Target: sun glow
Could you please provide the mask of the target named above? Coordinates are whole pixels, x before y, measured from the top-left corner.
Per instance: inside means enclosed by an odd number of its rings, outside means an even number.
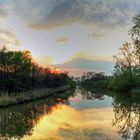
[[[52,113],[44,116],[37,126],[34,128],[34,132],[32,136],[28,136],[30,137],[28,138],[32,140],[36,140],[40,139],[47,138],[47,137],[52,138],[56,136],[57,137],[56,140],[60,140],[61,138],[58,134],[59,129],[65,129],[69,127],[74,127],[73,125],[77,124],[78,126],[78,122],[75,120],[81,120],[81,117],[79,113],[74,109],[68,106],[58,104],[52,107]],[[23,140],[29,139],[27,138],[27,137],[24,137]],[[44,135],[45,133],[45,137]]]
[[[97,138],[99,133],[98,131],[102,131],[102,133],[106,135],[111,134],[110,136],[112,139],[117,137],[115,132],[112,128],[110,124],[112,123],[113,112],[111,108],[92,109],[78,110],[75,109],[69,106],[62,104],[57,104],[52,107],[52,111],[51,114],[43,115],[42,119],[41,120],[38,124],[38,125],[34,127],[34,131],[32,136],[27,136],[22,139],[25,140],[29,140],[27,139],[35,140],[42,139],[46,139],[65,140],[65,139],[70,140],[75,140],[75,138],[81,138],[81,140],[90,140],[91,136],[92,135],[96,140],[96,136]],[[104,140],[107,138],[101,135],[100,139]]]
[[[61,74],[62,72],[63,71],[59,68],[51,68],[51,73],[54,74]]]

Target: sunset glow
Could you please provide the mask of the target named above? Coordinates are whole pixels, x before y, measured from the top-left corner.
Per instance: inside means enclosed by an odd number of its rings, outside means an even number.
[[[71,106],[61,105],[57,105],[53,107],[53,110],[51,114],[44,116],[44,117],[35,128],[34,131],[33,135],[28,137],[24,137],[23,140],[29,139],[33,140],[49,138],[54,138],[57,140],[63,140],[67,139],[70,140],[74,140],[76,136],[81,135],[80,136],[82,140],[87,139],[85,140],[90,140],[90,135],[87,134],[87,135],[84,134],[84,130],[88,129],[90,133],[95,131],[94,137],[96,138],[96,135],[98,135],[98,132],[96,132],[97,130],[102,129],[102,131],[106,134],[111,134],[111,137],[114,138],[118,138],[114,131],[110,126],[112,120],[113,114],[112,109],[110,108],[103,108],[98,110],[96,109],[89,109],[81,111],[76,110],[70,107]],[[103,140],[105,140],[105,138],[101,136],[99,137]],[[65,130],[65,132],[62,132],[62,130]],[[104,115],[104,116],[102,115],[103,113]],[[94,121],[93,119],[94,117]]]
[[[62,64],[62,65],[70,60],[73,62],[77,59],[83,60],[91,60],[108,61],[112,61],[112,56],[117,50],[124,41],[130,40],[130,36],[128,34],[128,29],[130,28],[131,20],[134,15],[138,13],[139,9],[140,2],[137,0],[135,2],[131,1],[124,0],[124,1],[119,0],[115,1],[89,0],[77,0],[76,2],[73,0],[62,0],[58,1],[56,0],[52,1],[50,0],[42,1],[33,0],[29,1],[0,0],[1,13],[0,16],[0,46],[4,45],[12,49],[27,50],[31,51],[34,58],[37,62],[43,65],[53,65]],[[71,68],[75,68],[72,65]],[[81,68],[79,67],[77,70]]]
[[[140,140],[140,0],[0,0],[0,140],[92,140]]]
[[[58,74],[60,74],[62,72],[60,68],[53,68],[52,70],[51,68],[51,73]]]

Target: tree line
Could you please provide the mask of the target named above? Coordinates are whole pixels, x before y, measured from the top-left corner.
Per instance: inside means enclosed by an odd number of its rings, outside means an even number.
[[[86,72],[88,73],[84,73],[80,79],[80,86],[87,90],[91,90],[96,89],[100,90],[101,89],[105,89],[107,86],[110,79],[110,76],[105,75],[105,73],[101,72]]]
[[[9,92],[7,93],[16,92],[23,92],[29,90],[33,88],[53,88],[68,84],[69,85],[74,86],[74,83],[72,78],[68,76],[68,73],[66,72],[56,73],[51,71],[51,69],[47,67],[43,67],[36,63],[35,62],[32,57],[31,53],[27,50],[23,51],[11,51],[4,47],[0,49],[0,91],[3,92]]]

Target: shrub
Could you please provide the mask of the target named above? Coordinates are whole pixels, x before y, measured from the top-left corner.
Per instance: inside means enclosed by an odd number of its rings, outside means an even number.
[[[131,80],[127,77],[121,76],[122,75],[118,76],[114,76],[112,80],[110,82],[108,88],[113,90],[116,91],[129,91],[132,87],[132,83],[133,85],[132,81],[129,81]]]

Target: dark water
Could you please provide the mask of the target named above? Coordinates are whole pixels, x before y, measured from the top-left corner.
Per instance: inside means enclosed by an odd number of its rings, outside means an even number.
[[[140,95],[108,93],[102,92],[97,92],[82,90],[77,90],[74,92],[70,92],[62,93],[54,97],[31,103],[27,104],[10,107],[11,108],[0,109],[0,140],[12,140],[16,139],[29,140],[124,140],[122,139],[130,140],[128,139],[136,140],[140,140]]]

